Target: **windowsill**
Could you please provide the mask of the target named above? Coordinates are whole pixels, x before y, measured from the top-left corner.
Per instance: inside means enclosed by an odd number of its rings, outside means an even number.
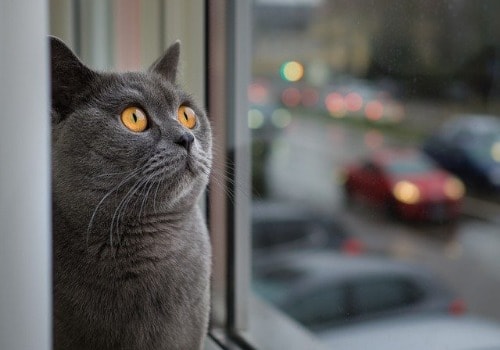
[[[221,350],[221,347],[216,344],[210,337],[207,337],[206,341],[205,342],[204,350]]]
[[[240,334],[240,339],[249,344],[250,348],[258,350],[264,349],[267,350],[302,350],[306,349],[311,350],[327,350],[327,348],[322,344],[310,333],[298,324],[268,304],[252,294],[249,301],[249,330]],[[235,350],[242,349],[220,332],[216,332],[213,334],[224,346],[223,348],[211,339],[207,339],[204,350],[217,350],[226,349]]]
[[[249,331],[242,334],[242,337],[256,349],[277,350],[287,349],[288,350],[302,350],[306,349],[315,350],[324,350],[327,348],[322,344],[310,333],[298,324],[281,313],[271,306],[255,296],[251,294],[249,302]]]

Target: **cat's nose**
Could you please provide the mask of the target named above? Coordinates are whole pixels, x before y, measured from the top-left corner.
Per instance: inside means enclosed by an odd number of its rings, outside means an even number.
[[[190,133],[183,133],[175,143],[183,147],[189,152],[194,141],[194,136]]]

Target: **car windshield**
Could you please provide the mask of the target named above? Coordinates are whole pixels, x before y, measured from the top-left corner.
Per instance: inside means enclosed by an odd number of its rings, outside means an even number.
[[[396,158],[389,162],[387,166],[388,170],[391,174],[397,175],[414,174],[418,174],[427,173],[436,168],[433,163],[423,157],[413,156],[414,157],[402,158]]]

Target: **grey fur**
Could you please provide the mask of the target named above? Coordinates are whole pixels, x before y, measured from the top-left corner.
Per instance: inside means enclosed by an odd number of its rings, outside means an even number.
[[[210,266],[210,245],[205,223],[197,204],[207,183],[211,167],[212,145],[210,126],[205,114],[175,82],[180,45],[176,42],[147,72],[113,73],[100,73],[87,68],[59,39],[51,38],[52,72],[52,182],[54,277],[54,337],[56,350],[194,350],[202,347],[208,323]],[[135,134],[124,127],[119,116],[123,110],[131,105],[140,107],[147,112],[150,127],[144,132]],[[176,120],[179,105],[187,105],[197,113],[197,124],[191,131]],[[189,151],[177,141],[187,133],[194,136],[194,142]]]

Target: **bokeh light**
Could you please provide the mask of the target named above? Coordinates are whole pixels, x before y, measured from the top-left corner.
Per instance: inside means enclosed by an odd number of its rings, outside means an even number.
[[[365,110],[365,114],[368,119],[372,121],[377,121],[381,119],[383,115],[383,112],[384,108],[381,102],[379,101],[371,101],[366,105]]]
[[[268,88],[262,84],[258,83],[253,83],[249,85],[248,90],[248,99],[251,103],[258,104],[264,104],[268,101],[269,97],[269,95]]]
[[[335,117],[341,117],[345,116],[345,107],[344,100],[343,96],[339,93],[335,92],[331,92],[333,93],[328,94],[325,99],[325,105],[330,114]]]
[[[317,90],[313,88],[305,88],[302,92],[302,105],[306,107],[313,107],[318,103],[319,99],[319,95]]]
[[[271,120],[274,125],[279,128],[286,128],[290,123],[292,119],[291,113],[287,110],[282,108],[279,108],[274,111],[271,116]]]
[[[258,129],[262,127],[264,123],[264,119],[265,119],[263,114],[260,110],[256,109],[250,109],[248,113],[248,125],[250,129]]]
[[[282,101],[285,106],[290,107],[296,107],[300,104],[301,100],[301,94],[300,92],[297,88],[291,87],[286,89],[282,92]]]
[[[355,112],[360,111],[363,105],[363,98],[358,93],[354,92],[349,92],[345,97],[345,106],[348,111],[353,112]]]
[[[304,68],[302,64],[296,61],[289,61],[284,63],[283,63],[281,67],[280,72],[282,79],[292,82],[294,82],[298,81],[303,78],[304,72]]]
[[[492,145],[491,150],[491,155],[495,162],[500,162],[500,142],[496,142]]]

